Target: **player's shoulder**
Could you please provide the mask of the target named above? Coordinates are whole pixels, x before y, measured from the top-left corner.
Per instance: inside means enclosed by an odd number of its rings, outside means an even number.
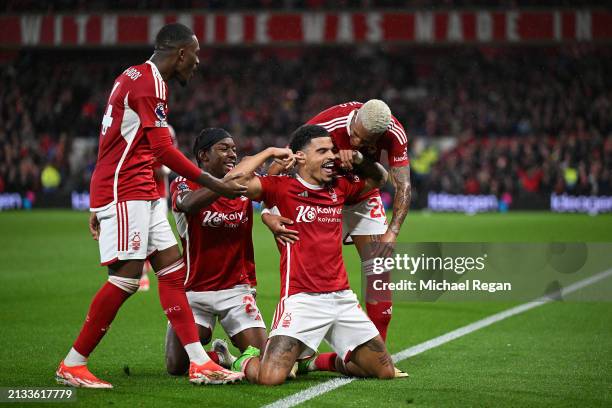
[[[257,177],[261,180],[270,183],[285,183],[289,182],[294,179],[294,177],[287,175],[283,174],[277,175],[266,175],[256,174]]]
[[[398,143],[401,145],[405,145],[408,141],[407,134],[403,126],[399,120],[393,116],[391,122],[389,125],[384,137],[390,142],[394,143]]]
[[[335,105],[321,112],[308,121],[307,123],[319,125],[325,127],[328,131],[339,126],[345,126],[351,113],[355,110],[360,108],[364,103],[353,101]]]
[[[187,191],[197,190],[200,186],[198,184],[186,179],[186,178],[179,176],[172,181],[170,185],[170,190],[173,192],[177,192],[181,193]]]
[[[345,174],[337,175],[334,180],[334,185],[338,187],[343,187],[358,183],[362,180],[361,179],[358,175],[350,173],[351,174]]]
[[[142,64],[131,66],[126,69],[119,75],[118,80],[126,85],[138,96],[152,96],[161,99],[166,99],[167,88],[163,79],[154,64],[149,61]]]

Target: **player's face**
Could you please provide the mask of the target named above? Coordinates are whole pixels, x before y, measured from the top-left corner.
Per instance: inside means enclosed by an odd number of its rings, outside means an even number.
[[[178,58],[176,67],[177,79],[184,86],[192,78],[198,68],[199,62],[198,52],[200,51],[198,39],[193,35],[193,40],[190,44],[179,50]]]
[[[333,151],[334,147],[332,140],[329,136],[312,139],[308,146],[304,150],[305,160],[304,169],[307,176],[317,184],[325,184],[330,182],[333,178],[335,174],[334,165],[335,155]]]
[[[363,148],[374,147],[380,135],[374,135],[370,133],[366,130],[358,116],[359,115],[354,115],[349,128],[350,129],[350,133],[349,137],[351,146],[356,149]]]
[[[228,137],[221,140],[212,146],[208,152],[204,156],[202,162],[204,165],[205,169],[215,176],[221,178],[224,176],[235,167],[237,160],[236,146],[232,138]]]

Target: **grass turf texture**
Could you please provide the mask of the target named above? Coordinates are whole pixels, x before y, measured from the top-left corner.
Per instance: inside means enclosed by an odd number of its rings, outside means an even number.
[[[610,406],[612,402],[612,303],[553,303],[505,320],[402,362],[398,365],[412,374],[410,379],[393,381],[360,380],[309,401],[309,406],[498,406],[546,405],[551,406]],[[66,211],[0,212],[0,387],[55,387],[54,370],[67,351],[79,330],[92,296],[106,278],[105,270],[97,266],[98,251],[87,230],[87,214]],[[151,291],[134,295],[123,307],[109,332],[92,356],[90,366],[94,373],[114,384],[115,390],[77,390],[78,402],[70,406],[156,406],[205,404],[210,407],[257,406],[271,402],[332,378],[334,374],[318,373],[301,377],[280,387],[268,388],[246,384],[227,386],[193,387],[184,379],[165,375],[163,349],[165,323],[153,280]],[[399,241],[534,241],[612,241],[612,217],[532,213],[490,214],[473,216],[415,213],[410,215]],[[396,303],[388,343],[392,354],[507,308],[510,304],[490,303]],[[267,322],[271,320],[279,291],[278,255],[273,240],[256,217],[254,236],[259,284],[258,303]],[[345,247],[345,259],[354,291],[359,291],[359,260],[353,247]],[[215,335],[224,337],[221,329],[217,329]]]

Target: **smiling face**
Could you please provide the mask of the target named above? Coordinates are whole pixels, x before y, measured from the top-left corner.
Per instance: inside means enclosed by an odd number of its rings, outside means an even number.
[[[198,154],[202,169],[209,172],[216,177],[222,178],[236,166],[237,158],[236,145],[231,137],[227,137],[214,144],[209,150],[201,150]]]
[[[199,65],[199,59],[198,54],[200,50],[199,43],[195,35],[192,38],[192,42],[182,47],[177,50],[177,58],[175,66],[175,75],[180,84],[184,86],[194,75]]]
[[[333,151],[334,147],[331,137],[325,136],[311,139],[310,143],[297,153],[298,157],[299,168],[298,173],[304,180],[312,184],[323,185],[329,183],[335,175],[334,164],[335,155]]]

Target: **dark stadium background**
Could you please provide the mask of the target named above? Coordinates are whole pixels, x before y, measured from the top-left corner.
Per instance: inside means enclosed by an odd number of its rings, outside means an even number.
[[[191,140],[203,127],[222,126],[233,134],[243,155],[271,145],[284,146],[290,133],[312,115],[332,105],[353,100],[384,99],[408,131],[413,193],[412,208],[398,237],[398,252],[411,245],[485,247],[490,243],[513,251],[510,263],[522,273],[535,276],[526,285],[538,291],[539,273],[514,243],[548,249],[547,256],[565,271],[576,263],[563,250],[573,247],[604,247],[602,263],[608,280],[590,281],[591,286],[512,316],[506,313],[538,302],[505,301],[495,294],[482,301],[406,301],[395,297],[387,344],[397,366],[411,377],[390,381],[348,379],[332,373],[311,373],[274,388],[245,384],[216,387],[191,387],[185,378],[166,375],[163,343],[168,320],[161,311],[154,278],[149,292],[138,292],[127,302],[91,359],[92,371],[115,386],[115,390],[76,390],[77,402],[67,406],[193,407],[294,406],[306,394],[306,407],[435,407],[612,406],[612,278],[610,242],[612,238],[612,9],[604,0],[511,0],[496,2],[480,0],[250,0],[123,0],[3,0],[0,6],[0,403],[8,388],[58,387],[53,374],[80,328],[91,297],[106,279],[106,269],[98,266],[99,250],[86,225],[88,205],[88,186],[95,163],[100,125],[113,79],[129,66],[141,63],[152,54],[152,35],[161,24],[178,20],[192,24],[202,48],[200,71],[188,89],[170,82],[169,121],[176,130],[182,151],[190,155]],[[279,298],[279,256],[274,239],[256,214],[252,223],[258,281],[256,300],[266,322],[270,323]],[[362,294],[361,262],[354,246],[343,246],[343,256],[352,290]],[[563,272],[542,289],[546,294],[575,285],[577,276]],[[505,320],[471,330],[501,313]],[[382,195],[388,205],[392,196],[390,184]],[[228,338],[218,326],[213,337]]]
[[[239,2],[209,1],[64,1],[4,1],[0,20],[0,208],[86,207],[89,179],[95,163],[98,133],[111,82],[123,70],[148,58],[152,52],[146,35],[137,35],[143,24],[120,23],[111,46],[90,33],[112,16],[152,16],[169,22],[190,14],[193,24],[205,24],[207,13],[225,16],[225,31],[209,44],[205,29],[195,30],[202,44],[201,69],[193,84],[185,89],[172,82],[169,120],[176,130],[181,148],[188,154],[193,136],[203,127],[225,127],[238,139],[240,154],[249,154],[269,145],[284,145],[290,133],[317,112],[339,102],[384,98],[409,133],[414,208],[466,212],[532,209],[597,213],[612,211],[612,82],[611,15],[602,1],[548,2],[546,8],[533,1],[503,1],[496,5],[480,1],[272,1]],[[279,22],[273,30],[287,30],[291,39],[261,44],[244,33],[258,14],[300,16],[323,12],[338,27],[338,16],[348,11],[360,15],[353,18],[355,37],[348,40],[337,32],[316,45],[291,35],[296,30]],[[400,33],[374,40],[359,34],[359,20],[372,13],[391,15],[380,24]],[[484,12],[492,16],[493,32],[489,41],[476,39],[474,15]],[[433,15],[433,38],[418,38],[417,14]],[[245,41],[229,41],[233,28],[229,15],[252,16],[241,28]],[[89,16],[85,42],[77,44],[74,17]],[[451,14],[460,15],[464,38],[449,37]],[[518,13],[518,40],[508,33],[509,13]],[[39,17],[39,30],[31,38],[23,31]],[[64,16],[63,28],[58,41],[56,16]],[[560,19],[559,34],[554,34],[554,18]],[[390,203],[390,194],[384,194],[386,204]]]

